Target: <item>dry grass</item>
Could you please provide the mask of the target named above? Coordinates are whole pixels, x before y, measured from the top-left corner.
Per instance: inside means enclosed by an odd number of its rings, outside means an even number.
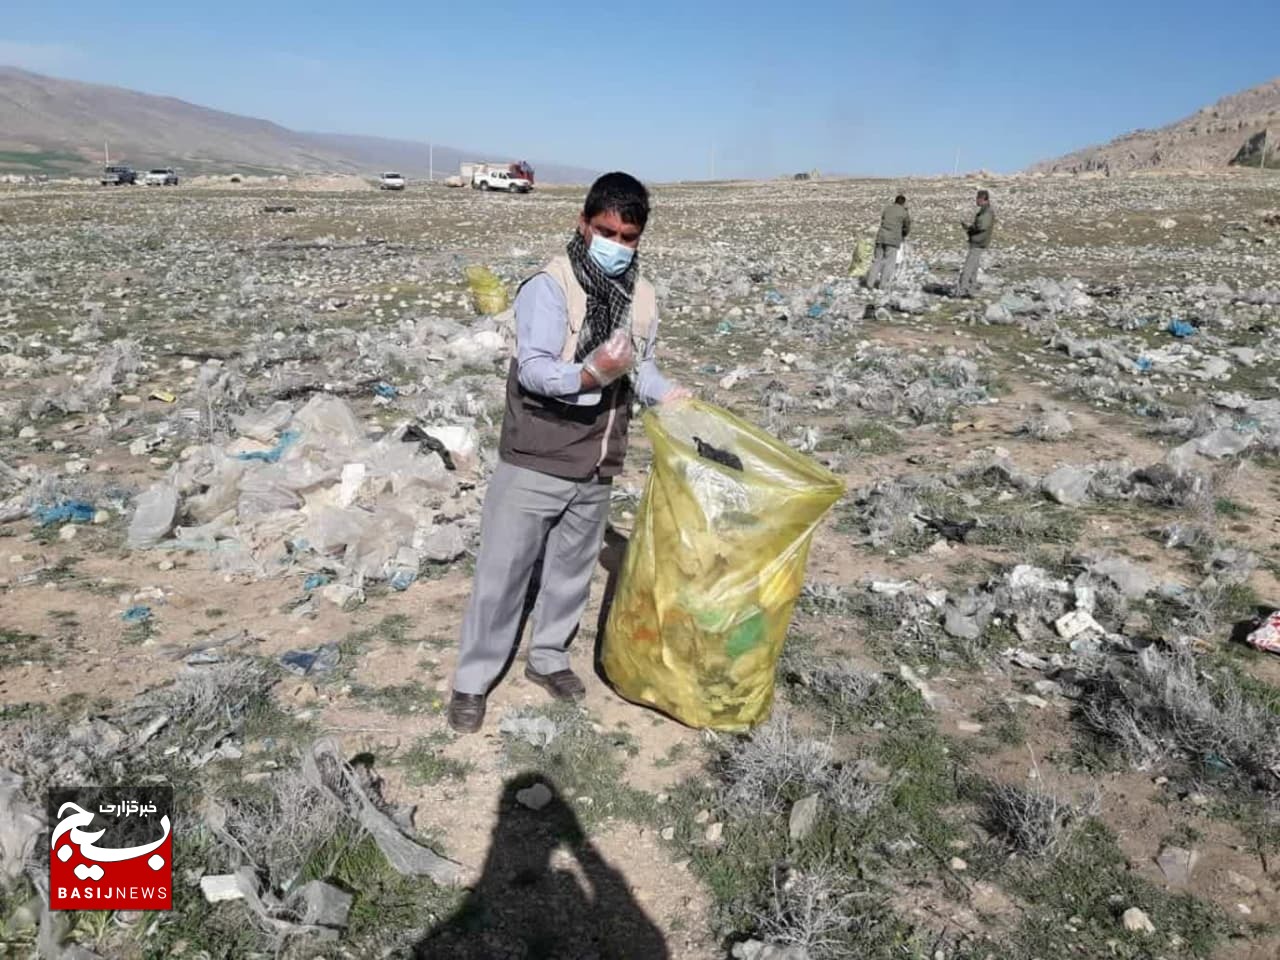
[[[1141,653],[1131,671],[1098,679],[1082,711],[1083,719],[1093,732],[1119,745],[1135,768],[1145,770],[1179,762],[1220,775],[1232,775],[1274,792],[1280,784],[1280,717],[1249,696],[1236,677],[1227,671],[1203,672],[1190,654],[1149,647]]]
[[[817,792],[838,809],[853,814],[865,814],[875,808],[883,797],[883,787],[866,781],[862,764],[837,762],[831,741],[808,738],[795,731],[787,714],[778,712],[773,719],[731,746],[721,759],[719,771],[725,784],[724,798],[727,806],[745,813],[780,812],[806,794]]]

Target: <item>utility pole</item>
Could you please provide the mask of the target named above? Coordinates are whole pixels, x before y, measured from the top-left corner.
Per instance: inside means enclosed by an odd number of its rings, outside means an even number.
[[[710,179],[714,181],[716,179],[715,162],[715,147],[713,143],[710,150]]]
[[[960,149],[957,145],[955,153],[955,157],[953,169],[953,177],[958,176],[958,172],[960,155]]]
[[[434,182],[434,161],[433,157],[434,149],[434,144],[429,144],[429,182]]]
[[[109,142],[104,139],[104,167],[110,165],[109,152]]]

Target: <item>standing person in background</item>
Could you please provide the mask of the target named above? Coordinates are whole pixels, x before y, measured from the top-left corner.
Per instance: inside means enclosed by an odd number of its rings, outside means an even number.
[[[650,211],[648,191],[635,177],[615,171],[593,183],[567,248],[522,285],[515,301],[518,352],[510,365],[498,463],[486,493],[472,594],[463,624],[447,722],[459,734],[479,731],[485,715],[487,695],[514,652],[531,573],[540,552],[545,556],[524,676],[559,700],[577,700],[585,694],[584,684],[570,668],[568,650],[588,600],[592,574],[599,556],[609,510],[612,479],[622,468],[633,399],[648,405],[681,400],[690,394],[664,379],[654,360],[658,322],[655,289],[640,273],[637,251]]]
[[[967,231],[969,247],[968,253],[957,283],[955,292],[956,296],[971,299],[975,290],[978,276],[986,252],[989,247],[995,221],[995,216],[990,204],[989,192],[984,189],[978,191],[976,198],[978,210],[972,224],[962,224]]]
[[[900,247],[907,238],[911,227],[911,220],[905,195],[899,194],[891,205],[886,206],[882,212],[881,223],[875,239],[874,258],[866,279],[866,286],[871,289],[887,288],[891,285],[895,271]]]

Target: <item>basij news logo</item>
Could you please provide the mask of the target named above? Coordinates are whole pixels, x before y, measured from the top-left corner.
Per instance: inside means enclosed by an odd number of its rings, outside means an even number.
[[[53,788],[48,795],[50,874],[49,904],[51,909],[98,910],[172,910],[173,794],[171,786],[149,785],[144,786]]]

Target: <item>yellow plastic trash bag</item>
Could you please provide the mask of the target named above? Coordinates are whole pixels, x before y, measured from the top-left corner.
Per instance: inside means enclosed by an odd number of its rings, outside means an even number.
[[[490,269],[480,266],[470,266],[464,269],[477,314],[494,315],[506,310],[509,302],[507,292],[501,280]]]
[[[844,493],[843,483],[824,467],[720,408],[696,401],[646,413],[644,425],[653,447],[653,462],[609,618],[602,651],[603,668],[620,694],[636,702],[652,705],[690,726],[743,731],[767,718],[772,704],[775,669],[803,581],[812,534],[819,520]]]
[[[849,277],[862,277],[866,275],[872,263],[874,254],[874,243],[871,238],[863,237],[856,242],[855,247],[848,271]]]

